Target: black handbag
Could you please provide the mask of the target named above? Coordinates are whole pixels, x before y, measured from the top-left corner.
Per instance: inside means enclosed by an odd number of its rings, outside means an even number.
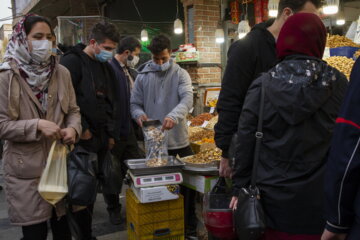
[[[67,165],[68,171],[68,194],[67,198],[69,203],[73,205],[86,206],[94,204],[96,198],[98,182],[96,174],[97,172],[97,163],[98,159],[96,153],[89,152],[80,146],[76,146],[73,151],[68,154],[68,161]]]
[[[102,192],[108,194],[117,194],[121,193],[122,184],[123,180],[121,169],[121,164],[119,159],[118,159],[112,154],[108,151],[102,164],[102,180],[101,178],[102,186]]]
[[[262,127],[263,121],[264,102],[265,96],[265,90],[264,85],[262,85],[261,94],[261,99],[257,131],[255,135],[256,137],[256,142],[254,154],[254,160],[251,178],[250,186],[246,188],[242,188],[239,194],[238,199],[237,207],[234,213],[234,218],[237,235],[239,239],[254,240],[258,240],[262,236],[266,229],[265,216],[261,202],[260,195],[260,191],[256,184],[256,177],[257,168],[259,160],[260,150],[263,137]]]

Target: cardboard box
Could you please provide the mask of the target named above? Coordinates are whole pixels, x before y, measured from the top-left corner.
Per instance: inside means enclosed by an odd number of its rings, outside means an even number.
[[[183,184],[184,186],[194,190],[201,193],[206,193],[212,190],[212,189],[215,185],[217,183],[218,177],[219,176],[203,176],[192,174],[185,172],[183,172]]]
[[[148,187],[146,188],[135,188],[133,184],[131,187],[133,191],[141,203],[149,203],[162,201],[178,199],[179,198],[178,191],[174,193],[169,190],[167,186]],[[179,189],[179,185],[173,185],[175,186]]]

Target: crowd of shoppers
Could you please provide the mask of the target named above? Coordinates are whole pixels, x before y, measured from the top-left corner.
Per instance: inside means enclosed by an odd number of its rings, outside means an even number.
[[[229,207],[236,209],[239,192],[249,184],[252,173],[261,95],[265,95],[262,124],[263,128],[259,163],[256,170],[256,181],[261,193],[261,202],[265,212],[267,229],[261,240],[354,240],[360,237],[359,179],[360,175],[359,142],[360,116],[356,108],[359,102],[360,60],[354,66],[349,85],[345,76],[322,60],[326,42],[326,30],[317,13],[322,2],[318,0],[279,0],[279,16],[274,20],[256,25],[248,35],[231,46],[218,104],[219,121],[215,128],[216,145],[224,151],[220,166],[220,176],[232,178],[233,197]],[[61,140],[64,144],[79,146],[98,155],[99,183],[104,177],[100,169],[109,151],[121,162],[122,176],[128,171],[123,161],[144,157],[139,148],[135,132],[146,120],[161,120],[163,131],[168,131],[168,155],[185,157],[193,154],[189,144],[186,116],[193,105],[193,92],[190,75],[171,58],[171,40],[164,35],[155,36],[148,47],[153,57],[134,71],[138,64],[142,44],[134,37],[121,37],[113,24],[105,22],[95,24],[86,45],[79,44],[66,50],[60,59],[51,25],[45,17],[27,14],[15,27],[0,68],[0,137],[4,142],[3,158],[5,191],[11,223],[22,227],[23,240],[46,240],[49,220],[54,240],[71,240],[71,234],[64,200],[53,206],[41,198],[37,188],[52,141]],[[183,187],[182,192],[185,198],[185,228],[187,239],[196,239],[195,195],[192,190]],[[82,234],[82,240],[96,239],[92,233],[92,216],[94,205],[74,209],[72,215]],[[103,193],[111,223],[115,225],[123,222],[118,192]]]

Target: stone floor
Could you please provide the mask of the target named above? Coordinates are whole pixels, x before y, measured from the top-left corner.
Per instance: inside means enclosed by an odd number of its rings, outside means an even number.
[[[125,217],[125,210],[122,211],[123,215],[124,223],[116,226],[111,224],[108,219],[108,215],[104,201],[103,196],[99,194],[96,202],[94,210],[93,229],[94,234],[98,240],[127,240]],[[0,240],[20,240],[22,236],[20,227],[12,226],[8,220],[7,205],[5,199],[5,194],[3,189],[0,193]],[[3,186],[2,172],[0,168],[0,186]],[[123,208],[125,205],[125,199],[122,194],[121,201]],[[48,240],[52,239],[51,235],[49,232]],[[1,167],[1,159],[0,161],[0,165]]]

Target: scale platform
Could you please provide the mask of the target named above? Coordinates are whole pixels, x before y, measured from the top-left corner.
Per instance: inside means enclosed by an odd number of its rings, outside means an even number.
[[[131,178],[135,188],[151,187],[167,185],[176,184],[180,184],[183,182],[183,178],[181,173],[167,173],[151,175],[137,176],[136,176],[130,171],[128,172]]]

